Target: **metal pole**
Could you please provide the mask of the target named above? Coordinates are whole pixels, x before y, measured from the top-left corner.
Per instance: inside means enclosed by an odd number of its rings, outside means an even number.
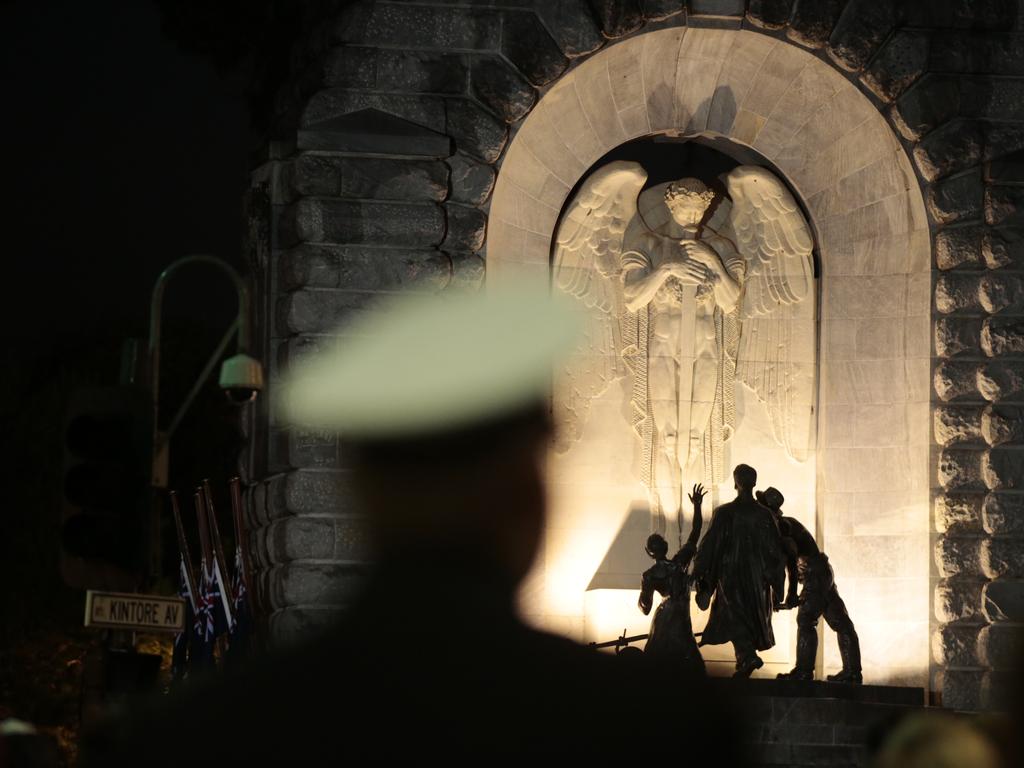
[[[184,417],[188,409],[211,374],[217,363],[225,352],[232,338],[240,326],[237,317],[227,330],[218,345],[214,350],[198,377],[167,428],[162,435],[163,442],[167,443]]]
[[[177,427],[187,408],[216,363],[215,358],[222,353],[237,328],[239,352],[248,352],[251,342],[250,295],[248,285],[235,269],[225,262],[209,254],[192,254],[179,259],[164,269],[157,279],[153,289],[150,310],[150,326],[148,351],[149,371],[149,384],[152,400],[154,440],[151,473],[151,486],[160,487],[166,484],[167,442],[172,431]],[[171,278],[184,267],[194,264],[205,264],[217,267],[228,276],[235,288],[238,299],[238,313],[235,321],[215,351],[214,355],[204,368],[199,381],[194,385],[182,407],[172,422],[167,433],[161,432],[159,424],[160,367],[163,299],[166,287]],[[160,521],[160,506],[154,503],[150,529],[150,574],[158,574],[161,562]]]
[[[238,298],[238,347],[241,352],[248,352],[251,342],[250,309],[250,296],[248,286],[235,269],[225,262],[211,255],[205,254],[195,254],[181,258],[167,267],[159,276],[154,286],[151,303],[149,344],[150,384],[154,407],[154,426],[158,427],[159,380],[163,298],[166,286],[172,276],[184,266],[201,263],[216,266],[228,275],[235,287]]]

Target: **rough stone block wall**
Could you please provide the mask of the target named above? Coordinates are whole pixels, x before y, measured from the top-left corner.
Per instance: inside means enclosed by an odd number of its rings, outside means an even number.
[[[564,1],[543,3],[356,2],[325,22],[308,41],[295,43],[302,71],[276,97],[279,113],[270,122],[279,125],[291,115],[294,123],[272,147],[273,158],[258,169],[253,180],[270,197],[267,255],[262,263],[271,388],[290,360],[317,348],[339,324],[383,295],[404,290],[474,290],[482,283],[486,207],[511,126],[530,111],[541,87],[558,77],[573,57],[598,49],[605,41],[588,5]],[[365,555],[359,515],[346,484],[348,465],[331,435],[283,430],[265,412],[262,478],[251,486],[248,498],[261,601],[270,614],[269,629],[275,641],[298,636],[333,618],[356,586]],[[383,114],[402,137],[395,145],[373,147],[373,137],[353,151],[353,133],[373,133]],[[355,124],[339,126],[336,120],[355,115]]]
[[[969,709],[999,707],[1003,700],[999,685],[1012,658],[989,649],[1020,633],[1021,614],[1008,609],[1021,598],[1021,481],[1020,338],[1021,280],[1014,254],[1015,187],[1024,180],[1016,160],[1023,146],[1022,43],[1017,3],[973,3],[969,13],[952,3],[906,8],[892,15],[891,31],[870,61],[863,61],[862,84],[877,96],[910,151],[923,184],[933,222],[934,284],[934,367],[933,434],[935,441],[933,610],[935,623],[932,641],[935,686],[947,706]]]
[[[929,210],[936,224],[934,240],[934,385],[933,430],[936,446],[936,478],[933,510],[935,581],[933,607],[936,623],[932,643],[936,682],[946,705],[969,709],[1005,706],[1004,673],[1016,660],[1005,648],[1020,635],[1024,600],[1024,442],[1024,392],[1024,348],[1018,200],[1024,173],[1019,160],[1024,144],[1024,41],[1012,4],[989,4],[988,13],[975,17],[969,30],[962,24],[894,38],[889,45],[905,47],[903,77],[880,88],[891,104],[892,122],[913,147],[913,158],[928,189]]]
[[[744,26],[809,49],[850,78],[885,115],[913,160],[930,209],[934,260],[933,531],[933,684],[947,706],[970,709],[1000,705],[999,674],[1011,661],[1007,643],[1024,621],[1024,223],[1024,13],[1018,0],[903,2],[884,0],[480,0],[364,1],[325,19],[306,40],[296,41],[295,74],[275,97],[278,138],[253,181],[268,196],[266,257],[260,262],[271,384],[287,361],[318,345],[327,331],[381,294],[418,286],[433,290],[470,289],[482,280],[488,199],[509,136],[541,95],[568,67],[616,39],[669,25]],[[362,557],[358,514],[345,487],[345,461],[330,436],[281,432],[265,413],[254,440],[262,447],[259,475],[248,495],[263,596],[276,637],[300,633],[342,604]],[[338,137],[337,121],[369,109],[420,129],[404,151],[354,151]]]
[[[408,289],[439,291],[476,287],[482,279],[483,214],[474,206],[492,182],[493,172],[478,173],[481,163],[428,146],[450,147],[450,141],[427,142],[427,148],[410,146],[409,154],[353,151],[349,133],[320,130],[313,137],[300,136],[293,152],[262,169],[271,180],[275,205],[274,240],[269,264],[268,289],[270,391],[289,362],[319,347],[338,325],[384,295]],[[358,581],[360,565],[366,561],[362,527],[347,484],[349,463],[331,434],[280,429],[270,416],[266,425],[265,478],[252,489],[250,515],[255,532],[253,548],[261,575],[259,589],[262,604],[271,611],[270,628],[275,638],[284,639],[310,630],[342,609]]]
[[[1000,707],[1004,701],[1000,683],[1013,660],[1007,641],[1020,635],[1024,590],[1021,567],[1024,556],[1024,468],[1022,446],[1022,305],[1017,202],[1024,169],[1019,160],[1024,142],[1024,38],[1021,34],[1021,5],[1015,1],[894,3],[852,0],[839,2],[759,3],[761,23],[782,30],[799,44],[818,47],[877,101],[914,160],[932,217],[934,263],[933,346],[934,525],[933,598],[933,686],[946,706],[965,709]]]

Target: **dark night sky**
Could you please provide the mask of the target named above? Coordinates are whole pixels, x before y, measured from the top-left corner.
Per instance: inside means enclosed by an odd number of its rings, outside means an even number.
[[[61,511],[64,402],[75,387],[117,382],[121,339],[146,336],[151,289],[159,272],[175,259],[192,252],[211,252],[241,267],[242,205],[252,149],[244,74],[218,71],[205,57],[184,51],[162,33],[159,7],[148,0],[0,0],[0,69],[3,158],[3,290],[0,296],[0,439],[5,479],[4,504],[0,516],[0,657],[6,632],[38,625],[63,602],[65,622],[80,623],[80,593],[61,588],[56,561]],[[220,273],[200,269],[183,275],[168,292],[163,368],[165,423],[235,312],[234,291]],[[224,487],[237,455],[236,416],[212,381],[197,402],[172,442],[172,484],[185,492],[205,476]]]
[[[5,298],[0,328],[5,336],[31,340],[40,353],[56,342],[144,333],[150,289],[161,268],[183,254],[206,250],[239,264],[242,195],[248,168],[248,120],[241,75],[219,72],[201,56],[183,52],[161,34],[161,17],[154,3],[127,0],[7,0],[0,5],[0,56],[4,99],[3,142],[6,157]],[[168,306],[198,311],[190,278],[169,295]],[[218,285],[205,293],[214,302],[233,303],[232,294]],[[195,282],[219,281],[214,274],[196,272]]]

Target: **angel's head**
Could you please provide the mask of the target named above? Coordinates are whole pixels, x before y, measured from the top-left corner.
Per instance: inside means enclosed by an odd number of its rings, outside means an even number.
[[[665,202],[674,220],[684,228],[695,228],[700,222],[716,194],[697,178],[683,178],[669,184],[665,191]]]

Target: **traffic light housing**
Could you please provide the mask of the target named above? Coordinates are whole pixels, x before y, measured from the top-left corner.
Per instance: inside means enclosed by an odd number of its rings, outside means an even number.
[[[138,386],[123,386],[77,390],[70,398],[65,421],[65,455],[63,478],[63,518],[61,532],[61,571],[66,583],[75,588],[134,591],[145,573],[152,506],[151,478],[153,442],[153,416],[151,399],[147,391]]]

